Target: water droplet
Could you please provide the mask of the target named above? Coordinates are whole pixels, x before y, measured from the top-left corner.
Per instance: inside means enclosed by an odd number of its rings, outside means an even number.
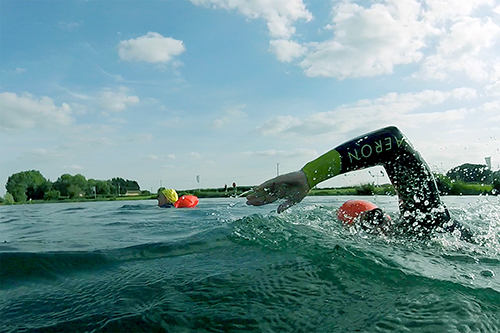
[[[486,270],[481,271],[481,275],[485,276],[486,277],[492,277],[494,276],[494,272],[491,270],[488,269]]]

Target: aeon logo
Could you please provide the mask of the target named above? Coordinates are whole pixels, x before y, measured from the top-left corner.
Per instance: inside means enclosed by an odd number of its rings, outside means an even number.
[[[379,154],[385,151],[391,151],[396,145],[399,149],[406,141],[404,137],[398,139],[398,138],[390,136],[383,139],[368,143],[361,146],[361,148],[355,148],[352,152],[348,151],[349,160],[352,164],[353,160],[359,161],[362,159],[366,159],[370,158],[373,154]]]

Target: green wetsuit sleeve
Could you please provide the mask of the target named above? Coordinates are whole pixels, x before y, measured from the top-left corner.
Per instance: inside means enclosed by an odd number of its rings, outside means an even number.
[[[409,150],[414,153],[413,149],[402,133],[395,127],[386,127],[353,139],[340,145],[314,160],[306,164],[301,170],[306,174],[309,184],[311,188],[321,182],[338,175],[351,171],[379,165],[385,165],[396,156],[401,154],[403,150]]]
[[[341,157],[339,153],[334,149],[316,159],[306,164],[302,169],[302,170],[306,175],[310,189],[319,183],[340,174],[341,166]]]

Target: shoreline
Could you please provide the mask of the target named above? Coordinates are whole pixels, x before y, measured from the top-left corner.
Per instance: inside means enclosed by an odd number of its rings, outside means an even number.
[[[330,188],[313,188],[308,196],[353,196],[382,195],[394,196],[397,194],[391,184],[387,184],[376,186],[367,184],[354,187]],[[0,206],[13,205],[36,204],[64,203],[87,202],[122,201],[156,200],[158,194],[151,194],[147,195],[121,196],[89,198],[62,198],[55,200],[33,200],[21,203],[5,204],[7,203],[0,203]],[[204,189],[178,190],[179,196],[189,194],[194,195],[201,199],[206,198],[224,198],[237,197],[249,191],[254,187],[250,186],[242,186],[235,189],[223,190],[225,189]],[[460,196],[464,195],[469,196],[492,195],[497,194],[486,193],[479,191],[475,193],[444,194],[444,196]]]

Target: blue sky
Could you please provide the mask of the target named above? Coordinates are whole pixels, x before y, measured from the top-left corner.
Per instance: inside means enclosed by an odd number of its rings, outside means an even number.
[[[180,189],[222,187],[226,184],[255,185],[277,174],[277,162],[281,173],[295,171],[312,159],[354,136],[388,125],[398,126],[435,170],[446,170],[463,163],[484,164],[484,157],[491,156],[494,171],[500,167],[500,5],[494,0],[303,1],[299,0],[46,1],[4,1],[0,2],[1,27],[0,34],[0,178],[4,183],[12,173],[35,169],[54,182],[63,173],[80,173],[89,178],[106,180],[115,177],[137,180],[143,189],[155,191],[160,185]],[[376,180],[366,170],[325,182],[320,186],[340,186]]]

